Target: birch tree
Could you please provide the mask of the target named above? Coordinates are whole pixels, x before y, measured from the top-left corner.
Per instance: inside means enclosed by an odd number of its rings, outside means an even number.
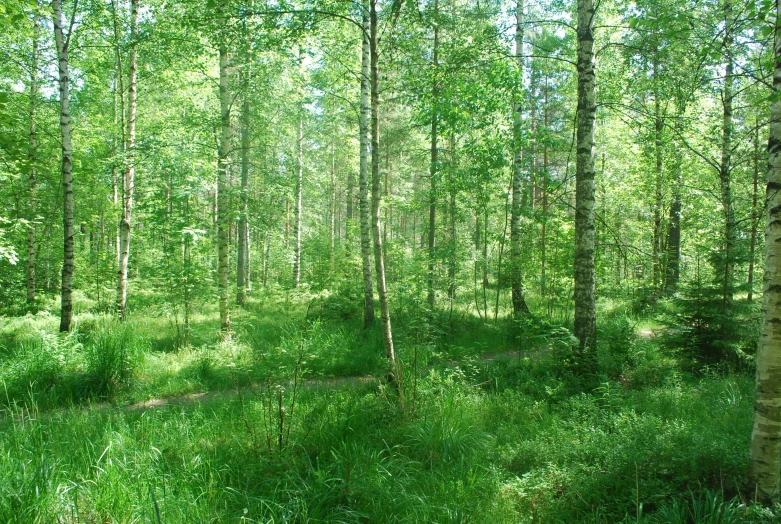
[[[218,294],[221,332],[230,333],[230,321],[228,300],[229,262],[228,258],[229,242],[229,181],[228,162],[230,153],[232,133],[231,120],[231,104],[230,81],[231,72],[230,56],[224,39],[219,46],[219,94],[221,121],[221,131],[219,141],[217,168],[217,214],[218,260]]]
[[[523,184],[523,147],[522,138],[523,126],[521,98],[521,93],[516,93],[513,105],[513,150],[514,156],[512,176],[511,220],[510,274],[513,311],[514,315],[529,312],[524,296],[523,288],[521,262],[521,216]],[[516,0],[516,22],[515,45],[516,64],[518,71],[518,86],[517,91],[523,91],[523,68],[524,0]]]
[[[29,151],[28,156],[30,173],[28,181],[29,185],[29,193],[30,219],[27,232],[27,257],[26,280],[26,297],[28,304],[35,301],[36,286],[35,273],[36,245],[36,232],[35,223],[37,211],[37,152],[38,144],[36,122],[36,113],[38,93],[38,71],[39,37],[40,31],[38,17],[34,14],[30,74],[29,113]]]
[[[127,134],[125,146],[127,157],[122,179],[122,216],[119,231],[119,256],[117,290],[117,310],[121,320],[125,320],[126,314],[128,276],[128,265],[130,250],[131,222],[135,187],[135,149],[136,127],[137,89],[137,57],[136,42],[138,34],[138,0],[131,0],[131,45],[128,64],[127,128]]]
[[[595,9],[593,0],[577,0],[577,92],[576,169],[574,290],[575,311],[574,316],[574,332],[579,341],[579,345],[581,353],[593,355],[596,348],[595,259],[595,225],[594,221],[595,193],[595,144],[596,92],[594,54],[594,23]]]
[[[64,29],[65,20],[62,8],[61,0],[52,0],[52,9],[54,33],[58,63],[58,76],[60,103],[61,161],[61,169],[63,193],[63,219],[64,253],[61,283],[61,317],[59,329],[62,333],[70,331],[73,311],[72,300],[72,291],[74,267],[74,234],[73,161],[72,154],[70,100],[69,51],[75,17],[78,6],[78,0],[75,1],[67,34]]]
[[[754,407],[754,418],[750,449],[749,482],[752,491],[761,502],[778,502],[781,489],[781,97],[781,7],[781,3],[776,3],[773,86],[768,147],[768,170],[765,203],[765,267],[762,304],[762,326],[757,356],[756,389]]]

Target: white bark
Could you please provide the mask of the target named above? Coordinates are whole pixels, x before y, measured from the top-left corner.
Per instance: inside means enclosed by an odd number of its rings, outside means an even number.
[[[132,211],[134,200],[135,174],[135,155],[137,88],[136,82],[137,60],[136,40],[138,33],[138,0],[131,0],[131,36],[132,44],[130,50],[128,65],[129,81],[127,102],[127,135],[125,147],[127,156],[122,183],[122,217],[119,230],[120,240],[117,292],[117,309],[121,320],[126,319],[126,314],[128,267],[130,248],[131,224]]]
[[[762,327],[757,358],[756,390],[754,408],[754,419],[750,450],[749,481],[758,499],[763,502],[779,502],[781,482],[781,262],[781,101],[776,97],[781,91],[781,3],[776,3],[776,29],[774,47],[775,63],[773,81],[774,100],[771,104],[771,115],[768,148],[768,175],[765,208],[766,217],[765,238],[765,267],[762,304]]]
[[[596,95],[594,53],[594,37],[593,33],[595,12],[593,0],[578,0],[577,6],[578,16],[577,30],[578,46],[577,62],[578,78],[576,184],[574,288],[575,313],[574,318],[574,330],[579,342],[581,352],[593,355],[596,348],[595,261],[594,263],[595,241],[594,209],[595,205],[595,139]]]
[[[60,0],[52,0],[53,23],[58,63],[58,74],[60,101],[60,116],[63,198],[63,217],[64,251],[61,285],[61,311],[60,332],[70,331],[72,318],[72,287],[74,267],[74,217],[72,144],[71,139],[71,120],[69,102],[69,49],[71,30],[66,36],[63,29],[64,19]]]

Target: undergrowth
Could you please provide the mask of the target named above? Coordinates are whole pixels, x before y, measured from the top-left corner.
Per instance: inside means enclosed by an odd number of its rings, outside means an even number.
[[[383,377],[382,339],[378,329],[363,330],[338,298],[310,306],[280,297],[266,297],[237,317],[234,338],[171,350],[154,343],[170,335],[159,320],[136,316],[123,325],[100,316],[82,316],[74,334],[55,335],[56,324],[45,314],[14,319],[0,325],[0,373],[3,411],[0,420],[0,521],[27,522],[508,522],[720,522],[776,522],[780,511],[752,505],[744,485],[752,413],[753,381],[747,373],[690,372],[680,362],[689,356],[668,349],[659,339],[637,336],[637,319],[617,306],[600,318],[596,376],[585,383],[574,364],[573,339],[567,327],[539,321],[485,323],[458,310],[453,316],[415,317],[415,304],[405,304],[408,323],[397,330],[406,404],[402,412],[396,388],[374,377]],[[153,410],[121,403],[212,390],[224,394],[176,401]]]

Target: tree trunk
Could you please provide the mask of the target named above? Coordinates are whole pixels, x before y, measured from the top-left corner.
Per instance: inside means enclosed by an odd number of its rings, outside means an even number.
[[[666,294],[670,295],[675,293],[680,275],[681,237],[681,228],[680,224],[681,206],[680,192],[677,187],[673,189],[673,201],[670,209],[669,222],[667,236],[667,254],[665,290]],[[677,166],[679,170],[681,166]]]
[[[452,319],[453,308],[457,290],[457,285],[456,278],[458,267],[458,250],[456,218],[457,194],[457,187],[454,179],[457,168],[456,141],[455,134],[449,135],[449,145],[450,153],[449,157],[450,171],[450,176],[449,191],[450,195],[448,212],[449,242],[448,286],[448,296],[450,300],[450,315]]]
[[[297,167],[296,188],[294,216],[294,235],[295,239],[294,254],[293,279],[293,288],[296,289],[300,286],[301,261],[301,235],[302,213],[303,173],[303,117],[302,113],[299,117],[297,126],[298,130],[297,145]],[[303,108],[299,109],[303,112]]]
[[[392,334],[392,328],[386,284],[384,255],[382,243],[380,217],[381,189],[379,137],[379,107],[378,30],[376,4],[377,0],[369,0],[370,10],[370,81],[371,115],[371,161],[372,183],[372,227],[377,285],[380,304],[383,339],[385,352],[390,364],[390,378],[392,382],[400,383],[403,379],[399,374]],[[399,388],[401,404],[404,410],[403,388]]]
[[[362,62],[360,114],[359,126],[360,138],[359,202],[362,266],[364,294],[364,327],[371,325],[374,321],[375,316],[374,309],[371,259],[371,238],[369,186],[370,129],[369,124],[371,110],[370,101],[370,15],[368,6],[364,6],[363,13]]]
[[[330,221],[330,249],[329,268],[330,274],[329,279],[332,283],[335,275],[335,247],[336,225],[336,138],[335,130],[332,139],[331,164],[330,197],[329,209]]]
[[[430,178],[429,201],[428,248],[428,280],[427,284],[428,294],[427,298],[429,309],[433,312],[435,305],[435,291],[434,287],[435,275],[436,207],[436,179],[438,168],[438,99],[439,85],[438,70],[439,62],[438,58],[439,48],[439,5],[438,0],[434,0],[434,24],[433,61],[432,106],[430,148]]]
[[[723,42],[726,56],[725,73],[722,97],[723,105],[722,136],[722,147],[719,174],[722,207],[724,216],[724,238],[722,286],[723,312],[726,316],[730,315],[732,309],[733,295],[734,260],[735,256],[736,230],[731,188],[731,158],[733,115],[733,83],[734,83],[732,54],[734,15],[732,11],[732,0],[724,0],[725,34]]]
[[[230,333],[229,298],[229,229],[230,225],[229,212],[229,179],[228,160],[230,152],[232,130],[231,123],[231,112],[230,77],[232,73],[229,53],[225,44],[221,43],[219,49],[219,89],[221,124],[217,169],[218,173],[217,196],[218,264],[218,294],[221,331],[226,335]]]
[[[72,317],[72,287],[74,267],[74,217],[72,145],[71,140],[71,120],[69,102],[69,45],[72,28],[66,36],[63,31],[64,19],[60,0],[52,0],[53,20],[54,33],[58,60],[58,74],[60,98],[60,127],[62,140],[61,149],[62,160],[63,208],[64,256],[63,262],[61,286],[61,319],[59,328],[61,332],[70,332]]]
[[[510,262],[509,267],[513,313],[516,318],[519,314],[530,312],[524,298],[521,261],[521,217],[523,194],[523,178],[522,107],[520,101],[522,97],[523,81],[523,66],[524,0],[517,0],[516,7],[515,53],[518,70],[519,84],[518,89],[521,93],[516,93],[513,108],[513,141],[514,157],[512,179],[511,214],[510,227]]]
[[[768,175],[765,207],[766,213],[765,244],[765,269],[762,304],[762,327],[757,358],[756,390],[754,408],[754,421],[750,448],[749,483],[760,502],[778,502],[781,483],[781,273],[781,103],[777,96],[781,91],[781,3],[776,3],[776,15],[774,51],[775,58],[768,153]]]
[[[541,279],[540,284],[541,296],[545,298],[547,291],[547,232],[548,210],[548,144],[549,140],[546,138],[543,147],[543,168],[541,190],[542,205],[541,244]],[[548,93],[549,95],[548,76],[547,65],[546,70],[544,96],[543,120],[546,136],[548,132],[549,120]]]
[[[120,225],[120,255],[118,269],[117,294],[117,308],[120,320],[124,321],[126,317],[127,288],[128,266],[130,247],[131,221],[134,193],[135,169],[135,149],[137,93],[136,82],[137,61],[136,40],[138,32],[138,0],[131,0],[131,45],[128,66],[129,79],[128,92],[127,136],[126,147],[127,158],[123,174],[122,189],[122,217]]]
[[[752,204],[751,234],[749,252],[749,262],[747,284],[748,289],[747,298],[748,304],[753,302],[754,271],[756,240],[758,227],[759,211],[757,208],[758,194],[759,154],[759,119],[757,116],[755,124],[754,149],[753,158],[753,181]]]
[[[249,73],[245,72],[243,76],[244,98],[242,103],[241,116],[241,191],[240,198],[241,212],[238,224],[237,282],[237,304],[244,305],[248,283],[248,273],[249,245],[248,224],[249,170],[250,130],[249,107]]]
[[[653,73],[654,77],[654,123],[655,139],[654,143],[655,155],[655,174],[653,248],[653,289],[656,294],[660,288],[662,264],[662,250],[663,180],[663,135],[664,122],[661,107],[661,102],[658,84],[659,83],[658,58],[657,53],[654,53]]]
[[[35,223],[37,212],[37,145],[36,114],[38,91],[38,78],[39,30],[38,15],[34,14],[33,28],[29,104],[29,147],[28,158],[30,166],[29,180],[29,220],[27,234],[26,298],[28,303],[33,304],[36,290],[35,281],[36,233]]]
[[[595,11],[593,0],[578,0],[577,5],[578,17],[577,28],[578,48],[577,59],[578,81],[576,182],[575,223],[574,296],[575,309],[574,320],[574,332],[579,341],[579,347],[590,366],[596,347],[595,264],[594,260],[595,238],[594,210],[595,204],[595,144],[594,137],[596,110],[596,94],[594,60],[594,37],[593,32]]]

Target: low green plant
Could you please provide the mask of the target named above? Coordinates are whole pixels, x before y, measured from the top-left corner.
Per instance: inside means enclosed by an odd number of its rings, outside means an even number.
[[[99,398],[108,398],[119,390],[130,385],[134,377],[134,373],[141,353],[139,349],[139,342],[134,336],[132,328],[125,324],[120,324],[113,322],[104,322],[93,330],[84,345],[85,372],[85,385],[89,395],[93,395]]]

